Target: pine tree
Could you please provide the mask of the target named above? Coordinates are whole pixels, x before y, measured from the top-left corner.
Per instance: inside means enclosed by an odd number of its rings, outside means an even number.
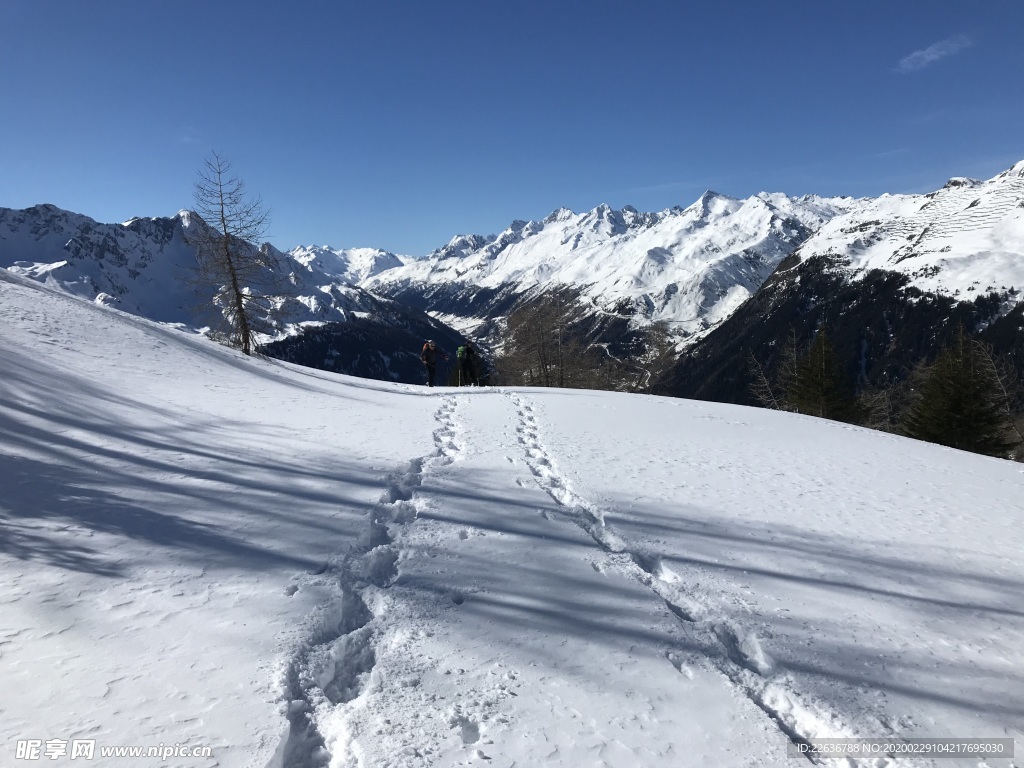
[[[977,340],[969,338],[961,327],[952,342],[941,351],[935,362],[917,373],[921,383],[903,425],[903,432],[911,437],[990,456],[1006,457],[1017,442],[1008,396],[989,348]]]
[[[823,328],[817,335],[807,354],[797,360],[785,394],[785,403],[788,408],[804,414],[841,421],[853,421],[856,416],[856,404],[851,383],[832,346]]]

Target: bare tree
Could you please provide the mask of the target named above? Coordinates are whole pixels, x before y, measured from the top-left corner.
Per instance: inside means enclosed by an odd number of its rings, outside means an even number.
[[[573,292],[553,291],[537,297],[517,307],[508,317],[500,356],[496,360],[497,373],[502,382],[526,386],[607,389],[615,388],[608,369],[612,362],[584,343],[574,325],[582,313]]]
[[[858,396],[858,409],[861,415],[861,425],[873,429],[886,432],[897,432],[904,417],[911,404],[914,391],[920,385],[922,377],[915,372],[878,385],[864,385]]]
[[[207,225],[190,236],[190,241],[197,246],[197,270],[199,283],[214,288],[213,301],[227,325],[228,340],[250,356],[257,346],[257,334],[271,330],[275,296],[282,283],[276,258],[270,246],[258,246],[269,222],[269,214],[259,197],[249,198],[242,181],[231,173],[231,164],[214,152],[204,163],[195,186],[195,211]]]
[[[759,403],[764,407],[777,410],[783,410],[782,397],[777,382],[773,382],[755,356],[752,351],[748,350],[748,366],[751,376],[750,391]]]
[[[795,330],[791,328],[785,341],[781,344],[776,356],[774,370],[770,375],[767,368],[760,363],[751,350],[748,350],[748,369],[751,375],[750,391],[763,407],[780,410],[792,410],[787,401],[787,392],[799,382],[799,369],[798,362],[806,351],[798,342]]]

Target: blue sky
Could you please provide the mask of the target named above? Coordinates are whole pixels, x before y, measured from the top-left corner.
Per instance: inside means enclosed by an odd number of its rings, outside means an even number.
[[[584,0],[303,2],[0,0],[0,69],[4,74],[0,118],[0,207],[19,208],[46,201],[105,222],[171,214],[192,204],[192,185],[204,157],[217,150],[273,212],[268,239],[282,249],[313,243],[341,247],[372,246],[420,256],[460,233],[495,234],[515,219],[539,219],[561,205],[581,212],[602,203],[651,210],[692,203],[708,187],[737,198],[764,191],[860,196],[934,190],[953,174],[988,178],[1024,158],[1024,2],[1017,0],[840,3],[833,0],[712,3]]]

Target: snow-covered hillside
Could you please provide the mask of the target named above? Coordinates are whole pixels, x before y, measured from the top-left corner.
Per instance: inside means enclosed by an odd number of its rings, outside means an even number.
[[[981,293],[1002,293],[1011,288],[1024,289],[1024,161],[986,181],[952,178],[941,190],[925,195],[885,195],[828,222],[799,249],[803,259],[819,255],[837,256],[849,261],[852,272],[862,275],[872,269],[900,272],[911,277],[911,284],[926,291],[969,299]]]
[[[17,742],[54,740],[55,766],[83,763],[59,752],[79,740],[94,740],[94,766],[138,766],[143,760],[100,756],[112,746],[211,746],[213,756],[164,759],[174,766],[615,766],[791,766],[787,744],[825,736],[995,737],[1024,739],[1024,511],[1021,466],[807,417],[716,404],[609,393],[515,389],[434,390],[354,379],[247,357],[203,339],[61,293],[20,276],[0,271],[0,575],[0,752],[2,765],[19,765]],[[981,765],[963,758],[934,762],[944,767]]]
[[[604,312],[626,313],[641,323],[666,319],[682,334],[697,334],[717,325],[762,284],[779,263],[823,223],[861,203],[849,198],[790,197],[764,193],[741,201],[708,191],[688,209],[675,208],[655,213],[642,213],[628,207],[618,212],[604,205],[580,215],[561,208],[541,221],[515,222],[497,237],[461,236],[424,258],[377,274],[362,284],[385,294],[406,296],[418,288],[430,297],[431,310],[447,304],[454,315],[460,299],[467,305],[480,290],[510,288],[520,293],[562,285],[577,287]]]

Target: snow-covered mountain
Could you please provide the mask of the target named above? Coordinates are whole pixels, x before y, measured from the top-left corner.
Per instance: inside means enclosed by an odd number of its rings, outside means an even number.
[[[184,210],[170,218],[136,218],[122,224],[103,224],[49,204],[22,210],[0,209],[0,267],[63,288],[73,294],[138,315],[163,322],[177,323],[196,331],[207,320],[202,286],[197,286],[193,271],[196,264],[196,243],[209,228],[196,214]],[[371,249],[338,251],[317,247],[298,248],[286,255],[266,243],[261,247],[271,252],[291,287],[281,333],[310,322],[345,322],[353,313],[370,311],[376,300],[354,284],[380,270],[403,264],[395,255]]]
[[[411,261],[410,257],[399,256],[388,251],[370,248],[332,249],[328,246],[311,246],[298,246],[288,251],[290,257],[313,273],[327,276],[336,282],[351,285],[367,280],[383,271],[400,267]]]
[[[826,223],[794,252],[744,305],[717,329],[688,349],[676,371],[675,394],[730,402],[751,403],[749,362],[752,355],[768,370],[776,360],[780,340],[795,332],[798,341],[807,342],[823,327],[856,385],[882,387],[904,379],[917,363],[932,359],[959,326],[982,339],[1024,373],[1024,192],[1024,166],[1024,161],[986,181],[955,178],[933,194],[888,196],[862,201],[858,206]]]
[[[1024,290],[1024,160],[1011,168],[986,181],[963,178],[953,178],[940,190],[924,195],[887,195],[863,202],[854,209],[823,224],[798,250],[802,262],[817,256],[837,257],[845,262],[854,280],[875,269],[906,274],[910,284],[924,291],[965,298],[971,293],[1002,292],[1014,287]]]
[[[367,288],[406,300],[459,324],[473,326],[473,317],[487,319],[507,306],[509,294],[524,295],[561,286],[577,287],[596,313],[625,316],[640,324],[666,320],[682,335],[700,334],[717,325],[762,284],[775,267],[810,235],[834,217],[862,204],[850,198],[790,197],[764,193],[741,201],[709,191],[691,206],[644,214],[630,207],[616,211],[605,205],[580,215],[563,207],[541,221],[517,221],[498,236],[461,235],[426,257],[380,273],[361,283]]]
[[[662,320],[706,365],[695,366],[677,393],[735,400],[745,388],[740,358],[761,351],[789,327],[837,320],[818,311],[832,307],[834,315],[861,313],[849,327],[862,329],[884,316],[889,324],[867,343],[883,345],[885,334],[899,336],[905,324],[946,322],[957,310],[944,308],[991,293],[998,295],[966,325],[981,329],[1008,315],[1024,292],[1024,168],[1023,162],[987,181],[957,178],[928,195],[887,195],[874,199],[802,197],[763,193],[741,201],[708,191],[691,206],[650,213],[601,206],[580,215],[562,207],[541,221],[517,221],[497,236],[461,235],[422,259],[415,259],[372,248],[338,249],[304,245],[284,254],[268,246],[293,287],[275,349],[284,359],[343,372],[414,381],[420,375],[415,353],[424,338],[435,337],[450,351],[460,338],[448,325],[492,342],[500,340],[501,320],[513,307],[554,289],[571,287],[583,301],[587,340],[605,344],[613,354],[634,351],[646,324]],[[205,224],[189,213],[108,225],[47,205],[20,211],[0,209],[0,266],[141,316],[198,329],[211,321],[196,308],[210,305],[187,280],[194,258],[188,232]],[[934,352],[934,347],[917,342],[884,365],[888,375]],[[728,365],[705,353],[709,345],[731,349]],[[871,355],[849,352],[862,362],[857,374],[870,380]],[[712,372],[727,370],[728,387],[711,382]],[[889,291],[875,291],[879,276],[889,276]],[[730,319],[729,332],[705,342]],[[939,299],[921,303],[911,289]],[[863,344],[850,330],[849,349]]]
[[[581,215],[561,208],[540,222],[516,222],[498,236],[460,236],[423,259],[376,274],[362,284],[413,305],[488,341],[500,340],[500,319],[516,306],[558,286],[571,286],[582,295],[587,340],[608,345],[615,355],[639,352],[637,328],[652,321],[665,320],[688,353],[681,363],[679,394],[747,402],[748,382],[743,371],[750,353],[770,358],[772,345],[793,326],[811,336],[816,322],[848,328],[849,359],[860,363],[851,373],[859,382],[897,379],[917,362],[935,354],[944,334],[930,332],[924,342],[919,327],[954,320],[978,331],[1008,316],[1024,294],[1024,170],[1023,161],[986,182],[956,177],[935,193],[859,199],[802,197],[763,193],[742,201],[709,192],[688,208],[649,213],[601,207]],[[955,305],[990,293],[999,294],[987,304],[971,307],[965,322]],[[998,347],[1012,350],[1015,331],[1009,327],[992,330]],[[856,338],[856,329],[872,327],[879,318],[888,318],[885,333],[880,328],[872,339]],[[884,352],[885,335],[918,339]],[[739,310],[742,314],[727,331],[710,337]],[[885,361],[873,371],[868,347],[879,346],[875,359]],[[891,275],[889,291],[876,291],[876,282]],[[921,303],[909,288],[937,298]],[[844,287],[827,282],[841,275]],[[821,264],[828,262],[828,277],[822,277]]]
[[[792,767],[806,763],[786,750],[823,738],[970,738],[1024,741],[1024,536],[1020,465],[817,419],[726,405],[615,393],[527,389],[435,389],[345,377],[244,355],[195,335],[100,306],[0,269],[0,766],[233,768],[607,766],[622,768]],[[1020,760],[958,755],[939,760],[868,757],[842,761],[850,768],[1012,768]]]
[[[195,264],[195,248],[187,243],[187,231],[194,223],[185,211],[173,218],[133,219],[123,224],[100,224],[85,216],[60,209],[52,205],[38,205],[24,210],[0,209],[0,267],[61,288],[75,295],[158,321],[196,327],[195,309],[200,300],[188,282],[189,271]]]
[[[136,218],[122,224],[104,224],[48,204],[22,210],[0,209],[0,268],[58,287],[73,294],[139,316],[197,331],[219,324],[211,301],[212,289],[195,281],[196,245],[208,227],[198,216],[185,210],[170,218]],[[399,266],[404,262],[392,253],[370,249],[335,251],[325,248],[298,248],[286,254],[264,243],[286,288],[286,297],[279,301],[280,319],[269,324],[276,328],[275,353],[287,359],[341,372],[386,379],[417,380],[421,370],[416,356],[424,338],[435,337],[451,349],[460,337],[438,321],[386,298],[374,295],[354,283],[384,269]],[[310,328],[316,329],[319,343],[311,345],[304,337]]]

